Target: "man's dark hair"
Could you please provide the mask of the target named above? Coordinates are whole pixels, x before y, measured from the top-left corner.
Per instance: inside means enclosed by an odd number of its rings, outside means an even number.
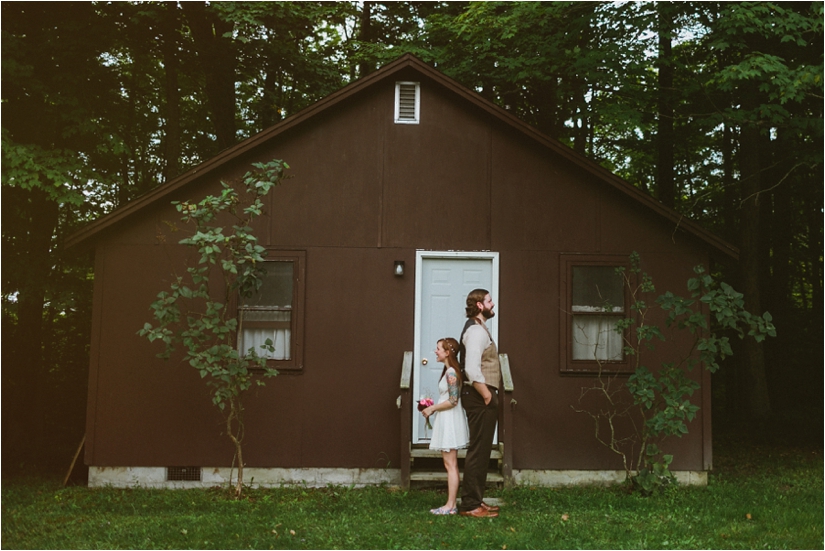
[[[467,318],[475,318],[481,311],[478,306],[478,303],[483,303],[485,298],[489,293],[489,291],[484,289],[475,289],[468,294],[466,301],[466,307],[465,309]]]

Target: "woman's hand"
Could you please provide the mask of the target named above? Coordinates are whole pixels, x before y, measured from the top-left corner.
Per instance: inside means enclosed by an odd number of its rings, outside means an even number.
[[[426,420],[430,416],[436,411],[434,406],[430,406],[422,410],[422,414]]]

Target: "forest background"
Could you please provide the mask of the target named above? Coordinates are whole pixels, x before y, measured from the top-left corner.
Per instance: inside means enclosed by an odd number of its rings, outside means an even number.
[[[714,377],[714,426],[754,431],[779,426],[790,436],[823,439],[823,3],[817,2],[200,2],[2,2],[2,473],[66,467],[84,434],[93,277],[93,256],[64,248],[65,239],[77,229],[408,52],[596,162],[740,248],[740,263],[711,269],[746,295],[748,310],[772,313],[779,336],[762,344],[737,341],[735,354]]]

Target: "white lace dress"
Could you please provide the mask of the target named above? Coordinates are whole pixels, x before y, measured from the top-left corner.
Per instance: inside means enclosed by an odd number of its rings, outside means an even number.
[[[469,440],[469,432],[465,413],[459,400],[458,404],[451,409],[438,411],[432,416],[433,432],[429,447],[430,449],[444,451],[466,448]],[[439,382],[439,398],[437,403],[449,401],[450,395],[450,386],[448,379],[452,382],[454,394],[458,396],[456,372],[451,366]]]

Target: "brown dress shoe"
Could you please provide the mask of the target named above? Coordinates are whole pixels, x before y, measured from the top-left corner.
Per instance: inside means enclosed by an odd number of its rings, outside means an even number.
[[[459,513],[461,516],[465,516],[479,518],[493,518],[499,516],[498,512],[491,511],[486,509],[482,506],[480,506],[475,509],[468,511],[462,511]]]
[[[483,508],[488,511],[495,512],[501,511],[499,506],[492,506],[485,504],[487,503],[482,502],[481,504],[481,508]]]

